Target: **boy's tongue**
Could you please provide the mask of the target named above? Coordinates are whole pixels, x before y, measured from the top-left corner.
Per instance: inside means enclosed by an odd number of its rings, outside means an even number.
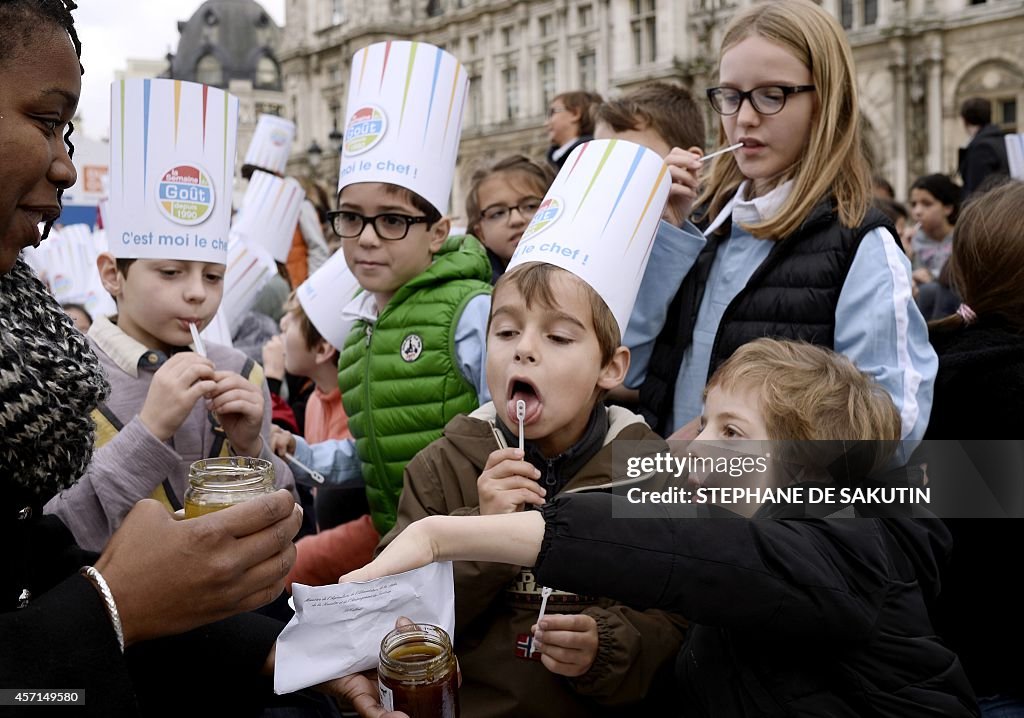
[[[518,416],[516,410],[517,401],[521,400],[525,402],[525,411],[524,424],[529,424],[536,420],[540,413],[542,406],[540,399],[534,391],[519,389],[512,393],[507,403],[507,414],[512,425],[512,430],[517,430],[518,426]]]

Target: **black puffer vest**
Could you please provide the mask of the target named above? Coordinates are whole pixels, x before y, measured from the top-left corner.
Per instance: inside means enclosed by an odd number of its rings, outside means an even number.
[[[777,242],[745,286],[728,305],[717,330],[707,377],[740,346],[760,337],[801,340],[832,349],[834,341],[835,312],[841,290],[861,240],[872,230],[882,226],[890,228],[894,241],[896,236],[890,220],[872,207],[863,221],[854,229],[840,226],[834,200],[828,199],[816,206],[805,221],[793,234]],[[709,273],[718,248],[731,234],[731,220],[727,220],[711,236],[671,302],[664,326],[656,341],[640,393],[640,412],[655,431],[665,437],[677,428],[669,425],[673,407],[676,383],[685,350],[690,346]]]

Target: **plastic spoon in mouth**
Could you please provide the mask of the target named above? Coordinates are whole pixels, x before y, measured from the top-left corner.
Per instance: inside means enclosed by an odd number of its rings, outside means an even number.
[[[285,456],[286,460],[298,467],[307,473],[317,484],[325,484],[325,477],[319,472],[306,465],[300,461],[291,453],[286,453]]]
[[[517,400],[516,405],[516,413],[518,422],[519,436],[519,447],[520,451],[525,451],[525,433],[524,426],[526,410],[526,404],[524,400]]]
[[[198,329],[195,323],[189,322],[189,326],[193,341],[196,353],[202,357],[206,359],[207,355],[206,350]]]
[[[733,151],[743,146],[742,142],[730,146],[722,148],[716,151],[701,157],[699,161],[702,163],[710,159],[722,154]]]
[[[541,594],[542,599],[537,622],[538,628],[540,628],[540,623],[545,615],[547,601],[552,592],[552,589],[548,587],[542,587]],[[530,642],[530,656],[535,652],[535,645],[533,641]]]

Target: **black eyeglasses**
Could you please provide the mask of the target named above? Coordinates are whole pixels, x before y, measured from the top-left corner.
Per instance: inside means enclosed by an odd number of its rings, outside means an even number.
[[[774,85],[759,87],[746,91],[725,87],[716,87],[707,89],[706,94],[714,110],[721,115],[728,116],[736,114],[739,110],[744,100],[748,100],[755,111],[762,115],[773,115],[778,113],[784,108],[788,95],[812,91],[816,89],[814,85],[785,86]]]
[[[524,220],[530,220],[536,213],[542,201],[540,198],[532,197],[521,200],[519,204],[511,206],[500,205],[498,204],[490,206],[482,211],[480,216],[485,221],[491,223],[500,223],[509,220],[513,210],[518,211]]]
[[[414,217],[395,213],[385,213],[372,216],[366,216],[350,211],[329,211],[327,215],[336,234],[342,238],[355,238],[361,235],[367,224],[371,224],[379,238],[387,240],[400,240],[406,237],[410,228],[413,224],[422,223],[431,224],[430,218],[423,216]]]

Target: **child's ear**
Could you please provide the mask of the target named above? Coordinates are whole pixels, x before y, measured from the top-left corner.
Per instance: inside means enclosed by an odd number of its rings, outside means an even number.
[[[102,285],[109,294],[116,299],[120,296],[124,277],[119,272],[116,265],[116,259],[108,252],[104,252],[98,255],[96,262]]]
[[[337,363],[337,351],[334,346],[329,343],[326,339],[321,338],[316,344],[313,350],[315,364],[332,363]]]
[[[598,380],[598,387],[605,390],[610,390],[622,384],[628,371],[630,360],[630,352],[628,348],[624,346],[619,346],[615,351],[611,359],[601,370]]]
[[[451,226],[450,218],[446,217],[442,217],[439,221],[434,224],[430,231],[431,233],[430,250],[431,254],[435,254],[439,252],[450,232]]]

